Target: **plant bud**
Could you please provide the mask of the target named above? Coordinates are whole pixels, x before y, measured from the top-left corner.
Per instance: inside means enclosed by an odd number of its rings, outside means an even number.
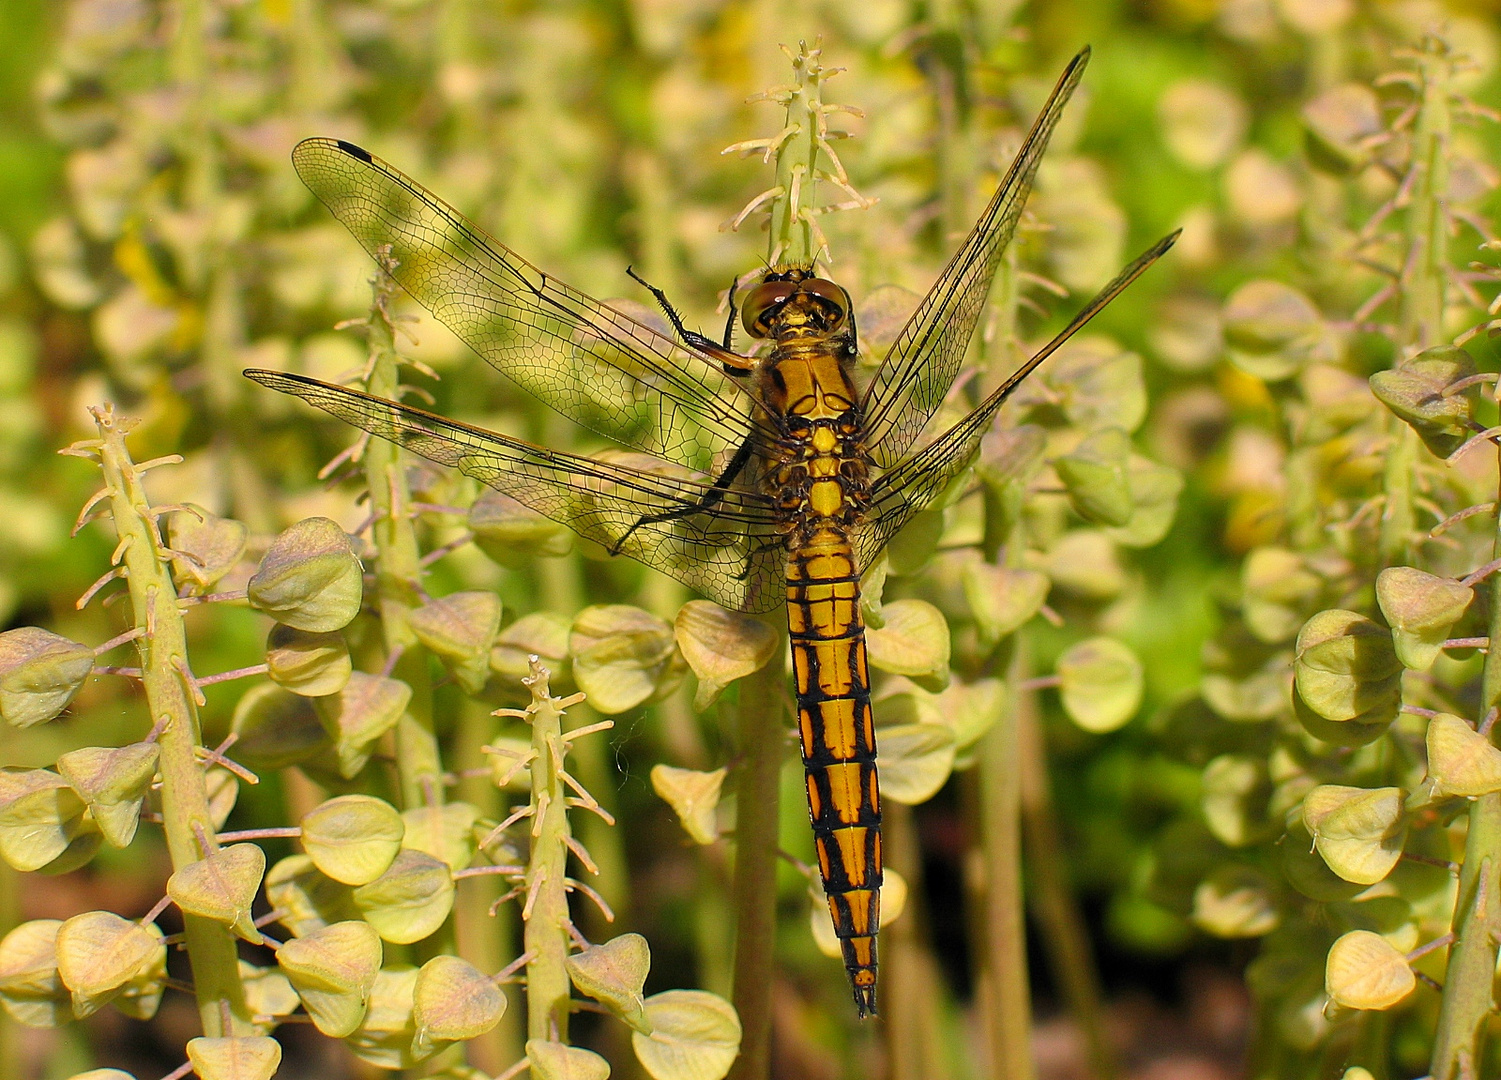
[[[763,668],[778,649],[778,636],[768,625],[755,618],[727,610],[707,601],[696,600],[685,603],[676,616],[673,631],[678,646],[699,683],[694,700],[695,709],[701,711],[714,701],[728,684]]]
[[[68,706],[91,673],[94,665],[94,653],[87,647],[37,627],[20,627],[0,634],[0,715],[13,726],[23,728],[55,718]]]
[[[173,556],[174,579],[187,587],[188,595],[204,595],[237,564],[245,551],[249,528],[242,522],[215,516],[196,504],[188,503],[190,509],[176,511],[169,516],[167,524],[168,546],[192,558]]]
[[[573,623],[569,641],[574,676],[579,688],[589,695],[591,705],[603,714],[613,715],[666,695],[680,683],[685,665],[669,625],[649,612],[627,605],[593,605],[582,610]]]
[[[499,629],[502,612],[500,597],[490,591],[467,591],[454,593],[434,601],[410,613],[410,624],[419,641],[438,656],[468,694],[479,694],[490,674],[490,652]]]
[[[1113,731],[1127,723],[1140,707],[1143,691],[1143,669],[1134,652],[1122,643],[1106,637],[1094,637],[1078,643],[1066,650],[1057,663],[1062,704],[1071,719],[1083,729],[1096,733]]]
[[[1315,714],[1332,721],[1358,720],[1367,724],[1395,719],[1401,703],[1401,666],[1395,653],[1390,632],[1361,614],[1334,608],[1314,615],[1299,632],[1294,663],[1295,681],[1299,697]]]
[[[1375,372],[1369,379],[1371,391],[1391,412],[1414,429],[1430,451],[1438,457],[1448,457],[1468,438],[1475,393],[1474,387],[1446,397],[1441,393],[1451,384],[1476,373],[1475,363],[1463,350],[1447,345],[1427,349],[1392,369]]]
[[[335,923],[285,943],[277,953],[277,964],[291,982],[314,1024],[322,1034],[334,1038],[342,1038],[354,1032],[365,1018],[370,995],[383,959],[383,948],[380,936],[366,923],[356,919]]]
[[[1407,997],[1416,986],[1416,978],[1404,955],[1379,934],[1364,930],[1355,930],[1341,936],[1330,948],[1327,959],[1325,981],[1326,991],[1332,1000],[1349,1008],[1368,1010],[1384,1010],[1392,1007]]]
[[[314,517],[296,523],[276,537],[247,586],[250,605],[297,629],[322,633],[341,629],[359,613],[363,592],[363,570],[347,536],[338,525],[328,518]]]
[[[650,951],[646,939],[639,934],[627,933],[568,957],[566,963],[569,976],[574,986],[582,993],[597,1000],[634,1030],[650,1034],[651,1028],[646,1018],[643,994],[644,984],[650,970]]]
[[[1428,670],[1437,658],[1454,625],[1462,618],[1474,597],[1472,589],[1452,579],[1439,577],[1412,567],[1398,566],[1384,569],[1376,580],[1376,596],[1382,612],[1391,628],[1394,650],[1402,665],[1413,670]]]
[[[413,990],[413,1017],[416,1029],[413,1041],[413,1053],[419,1056],[426,1056],[453,1042],[471,1039],[490,1031],[498,1024],[506,1009],[507,1001],[505,994],[493,981],[465,960],[453,955],[438,955],[426,962],[419,971]]]
[[[1133,506],[1126,468],[1131,449],[1129,436],[1119,428],[1104,428],[1089,436],[1070,453],[1055,460],[1053,465],[1068,494],[1071,505],[1079,515],[1092,524],[1123,526],[1130,520]]]
[[[468,525],[480,550],[493,561],[513,569],[524,567],[528,559],[538,557],[559,557],[569,553],[573,546],[573,532],[504,494],[488,489],[469,507]]]
[[[1329,351],[1328,331],[1320,312],[1304,294],[1285,284],[1269,280],[1256,280],[1241,286],[1231,295],[1221,314],[1229,358],[1241,371],[1266,381],[1276,381],[1293,377],[1309,360],[1325,358]]]
[[[339,692],[347,683],[352,672],[352,664],[347,643],[340,632],[312,633],[279,623],[274,625],[268,637],[266,649],[266,662],[269,676],[274,683],[296,694],[307,697],[320,697]]]
[[[1371,87],[1362,83],[1344,83],[1326,90],[1302,106],[1302,116],[1306,130],[1305,146],[1310,163],[1326,172],[1344,176],[1357,171],[1373,160],[1372,138],[1385,132],[1378,96]]]
[[[734,1007],[727,1001],[709,992],[694,990],[669,990],[646,999],[645,1005],[650,1035],[632,1031],[632,1047],[640,1063],[655,1080],[722,1080],[739,1054],[742,1028]]]
[[[708,773],[658,764],[651,769],[650,777],[654,791],[670,805],[684,829],[695,842],[702,845],[714,843],[718,838],[716,814],[727,769],[721,768]]]

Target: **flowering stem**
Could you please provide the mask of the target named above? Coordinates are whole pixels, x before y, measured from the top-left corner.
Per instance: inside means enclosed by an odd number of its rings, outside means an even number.
[[[766,1080],[770,1075],[772,992],[775,977],[776,887],[781,764],[787,736],[782,635],[786,629],[779,614],[764,619],[780,638],[771,663],[739,681],[739,753],[742,759],[737,785],[736,856],[732,898],[736,931],[732,999],[743,1028],[740,1054],[730,1074],[731,1080]]]
[[[1501,793],[1489,793],[1471,803],[1465,849],[1452,928],[1455,941],[1450,949],[1430,1070],[1433,1080],[1454,1080],[1481,1060],[1484,1030],[1493,1007],[1493,982],[1497,959],[1497,907],[1501,902]],[[1481,715],[1501,704],[1501,648],[1487,652],[1482,673]],[[1490,634],[1494,641],[1501,632],[1501,574],[1489,578]],[[1497,515],[1493,553],[1501,558],[1501,515]]]
[[[562,711],[559,700],[550,696],[549,672],[533,657],[530,676],[525,680],[533,698],[525,713],[532,727],[531,744],[535,756],[531,763],[532,844],[523,909],[525,951],[534,958],[527,964],[528,1039],[567,1042],[571,988],[566,966],[570,943],[570,918],[566,887],[568,843],[571,836],[565,800],[568,794],[563,778]]]
[[[118,533],[136,628],[142,632],[135,640],[141,662],[142,682],[152,722],[159,728],[162,819],[171,863],[176,871],[205,857],[198,837],[215,835],[216,829],[210,808],[203,767],[197,757],[202,738],[193,691],[185,676],[188,654],[185,630],[166,558],[162,554],[149,502],[125,443],[126,426],[118,422],[109,406],[91,409],[100,437],[100,464],[110,496],[111,512]],[[184,931],[203,1032],[210,1037],[254,1034],[239,975],[235,941],[226,924],[184,913]]]

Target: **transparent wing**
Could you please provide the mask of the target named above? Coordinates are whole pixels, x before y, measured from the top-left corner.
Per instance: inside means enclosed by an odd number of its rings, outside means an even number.
[[[1007,378],[1005,382],[968,415],[921,450],[884,473],[872,484],[870,506],[854,540],[859,567],[868,567],[911,516],[929,505],[972,461],[998,409],[1022,381],[1174,245],[1179,233],[1175,231],[1148,249],[1105,286],[1058,335]]]
[[[344,387],[285,373],[251,369],[244,374],[264,386],[298,397],[348,423],[468,475],[619,554],[629,556],[680,581],[725,607],[753,612],[771,611],[785,600],[784,551],[771,502],[759,493],[550,450]]]
[[[879,467],[890,468],[897,464],[941,404],[960,367],[1002,255],[1011,240],[1050,137],[1064,107],[1078,83],[1090,55],[1087,48],[1074,57],[1059,80],[998,189],[960,249],[906,323],[867,387],[862,405],[867,434],[866,444]]]
[[[293,163],[301,179],[374,257],[386,246],[396,264],[392,275],[410,294],[499,371],[567,417],[619,443],[696,470],[712,471],[723,455],[736,451],[752,434],[749,396],[722,367],[671,339],[541,272],[410,178],[354,144],[317,137],[303,141],[293,151]]]

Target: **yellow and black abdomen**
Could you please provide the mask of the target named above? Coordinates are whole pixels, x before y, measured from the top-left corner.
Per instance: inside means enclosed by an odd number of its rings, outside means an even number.
[[[789,625],[802,753],[806,772],[807,795],[820,872],[857,1007],[862,1016],[876,1013],[877,935],[882,864],[876,750],[863,621],[859,601],[859,579],[848,536],[838,527],[817,528],[789,553],[787,571]]]

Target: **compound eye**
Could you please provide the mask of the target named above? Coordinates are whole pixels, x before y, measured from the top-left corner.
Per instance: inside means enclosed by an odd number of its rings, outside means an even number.
[[[770,333],[768,318],[790,298],[797,288],[793,283],[785,281],[766,281],[752,289],[742,307],[742,323],[747,333],[757,339],[769,337]]]
[[[836,284],[825,279],[812,278],[801,282],[800,290],[818,298],[829,313],[829,321],[830,329],[837,328],[846,318],[848,311],[848,298],[844,290]]]

